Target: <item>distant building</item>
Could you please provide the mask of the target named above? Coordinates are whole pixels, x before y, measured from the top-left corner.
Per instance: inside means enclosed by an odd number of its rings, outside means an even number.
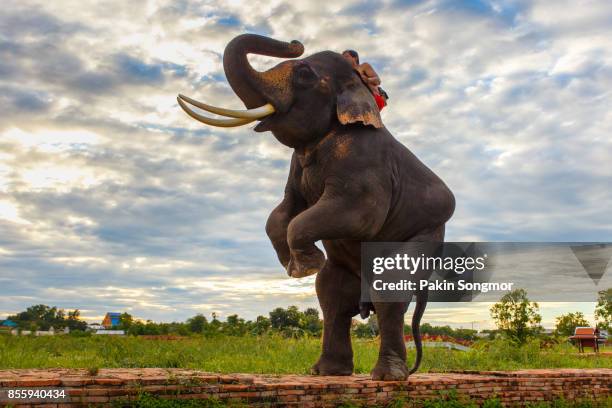
[[[121,313],[113,312],[108,312],[105,316],[103,321],[102,322],[102,326],[103,326],[107,329],[114,327],[119,325]]]
[[[17,330],[17,324],[14,322],[10,320],[6,320],[2,321],[0,319],[0,333],[10,333]]]
[[[573,336],[569,337],[569,340],[576,344],[578,346],[579,352],[584,352],[584,347],[592,347],[594,352],[599,352],[599,344],[602,343],[602,339],[605,343],[605,338],[600,335],[600,331],[597,327],[593,328],[589,327],[576,327],[575,332]]]
[[[101,330],[105,327],[98,323],[91,323],[93,324],[88,324],[88,329],[92,331]]]
[[[125,334],[124,330],[98,330],[93,334],[98,335],[125,335]]]
[[[51,336],[55,335],[56,332],[54,328],[51,326],[48,331],[43,331],[39,330],[35,331],[35,335],[38,336]]]
[[[0,322],[0,327],[12,329],[17,327],[17,323],[14,322],[10,320],[5,320]]]

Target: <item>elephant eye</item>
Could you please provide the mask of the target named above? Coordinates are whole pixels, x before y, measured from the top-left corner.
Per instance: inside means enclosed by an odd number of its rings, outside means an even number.
[[[298,67],[296,73],[296,84],[304,87],[311,86],[318,80],[318,76],[309,65],[303,64]]]

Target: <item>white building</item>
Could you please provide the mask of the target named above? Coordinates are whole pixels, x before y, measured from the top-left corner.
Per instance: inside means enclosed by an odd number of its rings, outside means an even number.
[[[103,330],[98,330],[94,332],[94,334],[99,335],[125,335],[125,334],[124,330],[107,330],[101,329]]]

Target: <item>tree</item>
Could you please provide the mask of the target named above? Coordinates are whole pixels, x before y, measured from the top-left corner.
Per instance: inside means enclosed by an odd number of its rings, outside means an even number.
[[[607,290],[603,290],[597,293],[599,296],[595,311],[595,318],[597,321],[600,328],[607,330],[612,330],[612,288],[608,288]]]
[[[225,322],[222,327],[223,333],[228,335],[235,336],[241,336],[245,334],[247,330],[247,327],[244,319],[240,318],[237,314],[233,314],[228,316]]]
[[[129,313],[125,312],[120,315],[119,319],[119,323],[117,329],[122,330],[128,331],[134,322],[133,318]]]
[[[303,312],[306,317],[313,317],[317,319],[319,318],[319,311],[315,308],[308,308]]]
[[[308,333],[312,335],[319,336],[322,331],[322,322],[319,317],[319,311],[314,308],[307,308],[303,314],[304,316],[302,328]]]
[[[197,315],[187,320],[187,323],[189,328],[192,333],[203,333],[205,327],[208,323],[206,318],[205,316],[201,314],[197,314]]]
[[[378,325],[376,315],[372,314],[368,319],[368,320],[363,323],[353,319],[352,332],[356,337],[361,338],[372,338],[378,335]]]
[[[269,319],[271,327],[289,337],[295,337],[307,334],[318,336],[322,333],[322,322],[319,316],[319,311],[314,308],[309,308],[302,312],[295,306],[289,306],[287,309],[277,308],[269,313],[270,319]]]
[[[476,340],[477,338],[477,330],[460,328],[458,329],[453,329],[453,333],[451,336],[457,339],[470,340]]]
[[[266,317],[261,315],[257,317],[256,321],[251,324],[251,334],[256,335],[260,335],[265,333],[270,329],[271,325],[270,321],[271,320]]]
[[[74,311],[69,311],[68,313],[68,317],[66,321],[67,325],[71,331],[79,330],[84,332],[87,328],[87,323],[84,321],[80,319],[80,313],[79,309],[75,309]]]
[[[574,313],[570,313],[560,316],[556,318],[556,323],[555,334],[562,336],[570,336],[574,334],[576,327],[585,326],[589,326],[589,323],[581,312]]]
[[[530,302],[524,289],[517,289],[508,293],[501,298],[499,302],[493,305],[490,310],[491,315],[498,328],[504,333],[513,341],[519,344],[524,344],[529,336],[535,334],[539,330],[541,319],[539,312],[539,305],[535,302]]]
[[[493,340],[498,336],[499,330],[495,330],[485,329],[481,331],[481,334],[486,335],[488,340]]]
[[[23,312],[8,317],[8,319],[17,323],[19,328],[29,330],[36,328],[33,330],[48,330],[52,326],[56,329],[61,329],[67,325],[66,316],[63,309],[59,309],[55,306],[51,307],[43,304],[37,304],[29,307]]]
[[[352,328],[353,335],[359,338],[369,338],[373,337],[372,333],[368,324],[366,323],[356,323]]]
[[[279,307],[275,309],[269,313],[271,325],[273,328],[281,330],[285,328],[298,328],[300,325],[300,312],[296,306],[291,306],[285,310],[285,309]]]
[[[211,316],[213,317],[209,323],[210,324],[205,325],[203,330],[203,334],[208,337],[213,336],[220,334],[222,327],[223,324],[218,320],[218,316],[216,312],[213,312]]]

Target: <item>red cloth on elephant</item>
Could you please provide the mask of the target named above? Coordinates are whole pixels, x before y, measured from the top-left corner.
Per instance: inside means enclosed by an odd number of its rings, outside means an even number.
[[[382,96],[378,94],[377,94],[372,95],[374,96],[376,103],[379,109],[379,111],[383,109],[386,105],[386,101],[385,100]]]

